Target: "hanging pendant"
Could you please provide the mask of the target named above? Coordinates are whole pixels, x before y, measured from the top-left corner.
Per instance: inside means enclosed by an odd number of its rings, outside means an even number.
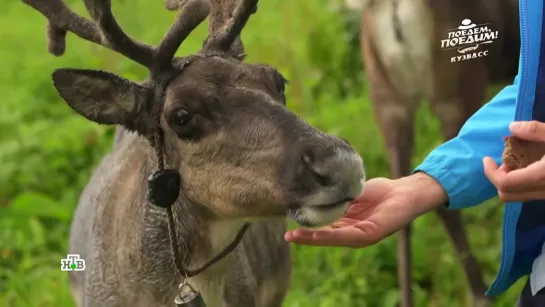
[[[184,281],[179,287],[181,292],[176,296],[174,301],[177,307],[207,307],[199,291],[195,290],[191,285]]]

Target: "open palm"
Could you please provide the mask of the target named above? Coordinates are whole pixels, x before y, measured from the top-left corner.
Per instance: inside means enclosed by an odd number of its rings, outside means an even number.
[[[373,245],[405,226],[425,210],[414,210],[416,192],[411,184],[407,184],[402,180],[391,180],[384,178],[376,178],[368,181],[365,186],[365,192],[353,202],[343,217],[331,225],[320,229],[297,229],[286,233],[285,239],[293,243],[320,246],[343,246],[357,248]]]

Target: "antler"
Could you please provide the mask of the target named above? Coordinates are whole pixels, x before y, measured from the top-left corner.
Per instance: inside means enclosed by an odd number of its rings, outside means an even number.
[[[68,31],[84,39],[106,47],[119,53],[148,68],[160,71],[167,68],[171,64],[175,54],[181,44],[188,36],[207,16],[211,9],[211,14],[209,30],[209,35],[205,43],[204,49],[211,52],[234,50],[236,55],[242,55],[244,51],[239,36],[249,17],[256,10],[257,0],[211,0],[211,6],[207,0],[179,0],[178,5],[172,0],[165,0],[166,8],[173,9],[182,7],[182,11],[156,48],[131,38],[125,33],[114,18],[111,9],[111,0],[84,0],[85,6],[93,21],[87,19],[75,13],[61,0],[21,0],[38,11],[48,19],[47,33],[48,37],[48,51],[58,57],[65,52],[65,38]],[[236,6],[237,1],[241,3]]]
[[[194,0],[187,2],[172,27],[156,48],[129,37],[121,28],[112,14],[110,0],[84,0],[85,5],[94,22],[87,19],[71,11],[62,0],[23,0],[23,2],[41,13],[48,19],[48,49],[50,53],[59,56],[65,52],[65,40],[66,32],[69,31],[84,39],[98,44],[115,51],[150,69],[155,65],[163,66],[171,61],[177,49],[190,32],[204,20],[208,14],[208,5],[207,1]]]
[[[162,69],[169,65],[176,52],[181,44],[191,32],[194,29],[208,16],[209,10],[209,5],[208,1],[202,0],[190,0],[185,3],[182,3],[183,9],[182,13],[179,14],[173,26],[169,30],[163,39],[159,43],[156,51],[154,64],[158,69]]]
[[[240,55],[244,53],[244,48],[239,36],[241,31],[246,24],[251,14],[256,12],[258,0],[210,0],[211,4],[209,24],[209,35],[203,48],[208,51],[221,51],[226,52],[230,48],[234,51],[236,55]],[[235,6],[238,1],[239,5]]]
[[[90,15],[99,27],[101,36],[101,44],[106,46],[147,67],[151,67],[154,50],[153,48],[131,38],[126,34],[122,30],[113,16],[111,9],[111,0],[84,0],[85,5]]]

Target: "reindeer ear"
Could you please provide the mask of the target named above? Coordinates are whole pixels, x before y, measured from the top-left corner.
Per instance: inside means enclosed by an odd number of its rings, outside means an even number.
[[[55,86],[60,95],[72,109],[89,120],[101,124],[113,124],[122,125],[131,130],[143,133],[147,123],[147,119],[149,115],[145,111],[149,93],[147,89],[136,83],[120,77],[114,74],[102,71],[78,69],[58,69],[51,75]]]

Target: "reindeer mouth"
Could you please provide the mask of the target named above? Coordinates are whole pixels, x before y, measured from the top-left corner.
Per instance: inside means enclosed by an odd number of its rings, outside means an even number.
[[[331,203],[316,205],[293,205],[288,208],[287,217],[304,227],[314,227],[328,224],[341,217],[344,212],[348,209],[350,202],[354,200],[354,198],[347,197]]]
[[[328,204],[314,205],[308,207],[312,207],[312,209],[320,210],[324,210],[325,211],[335,209],[340,206],[343,206],[350,202],[354,200],[354,198],[347,197],[336,202]]]
[[[302,208],[306,208],[326,211],[329,210],[338,208],[339,206],[343,206],[350,202],[354,200],[354,198],[346,197],[335,202],[324,204],[309,205],[293,204],[289,206],[288,210],[291,211],[296,211]]]

